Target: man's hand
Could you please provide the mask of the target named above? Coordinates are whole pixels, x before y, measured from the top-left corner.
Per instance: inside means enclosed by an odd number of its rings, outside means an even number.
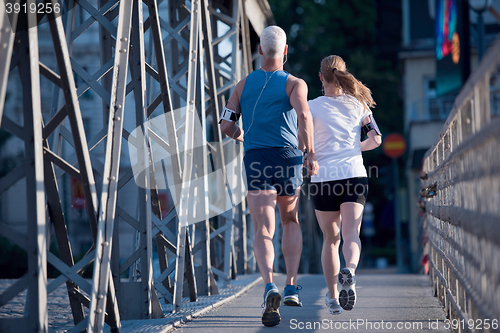
[[[319,167],[319,166],[314,153],[313,153],[310,152],[306,154],[304,158],[308,169],[308,174],[311,175],[316,175],[318,171]]]

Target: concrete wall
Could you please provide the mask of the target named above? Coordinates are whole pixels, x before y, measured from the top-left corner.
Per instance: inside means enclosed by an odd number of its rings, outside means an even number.
[[[435,62],[432,51],[417,51],[413,52],[404,52],[399,55],[404,65],[404,77],[403,81],[405,112],[405,128],[408,128],[411,117],[411,108],[414,102],[424,99],[425,95],[425,78],[435,78]]]

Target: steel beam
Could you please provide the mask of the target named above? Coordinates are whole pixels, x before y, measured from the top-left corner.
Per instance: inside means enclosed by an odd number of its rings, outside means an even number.
[[[199,1],[196,0],[191,3],[191,21],[189,45],[187,88],[187,93],[185,113],[186,120],[184,127],[184,162],[182,176],[182,181],[180,199],[178,211],[179,219],[177,242],[177,249],[176,272],[175,276],[173,306],[174,311],[179,311],[181,307],[185,264],[185,246],[189,246],[186,242],[186,229],[188,228],[189,210],[189,199],[193,160],[194,126],[194,120],[197,115],[195,104],[196,86],[196,71],[198,59],[198,54],[200,23],[200,8]]]
[[[87,328],[88,332],[99,332],[103,330],[105,308],[111,272],[110,266],[113,231],[117,198],[117,190],[119,171],[123,127],[124,105],[125,101],[130,38],[133,0],[122,0],[120,4],[116,41],[109,117],[102,190],[98,222],[98,230],[96,244],[96,254],[93,279],[94,283],[91,295],[91,303],[88,324]],[[117,320],[116,325],[112,330],[121,331],[116,299],[112,299],[113,308]],[[109,291],[114,295],[114,291],[110,287]]]
[[[17,24],[18,13],[12,13],[10,18],[8,17],[5,6],[5,1],[0,6],[0,77],[0,127],[2,122],[2,116],[6,94],[7,86],[7,82],[11,60],[12,53],[15,34],[14,28]],[[11,2],[13,5],[19,3],[19,0]]]
[[[28,294],[26,302],[26,308],[28,315],[28,320],[18,329],[28,332],[48,332],[47,293],[47,265],[46,254],[47,248],[46,239],[47,231],[45,217],[45,199],[43,157],[42,124],[40,82],[38,50],[38,34],[36,24],[36,14],[27,13],[28,30],[19,32],[17,36],[21,45],[23,58],[18,66],[23,92],[24,139],[25,157],[26,197],[31,206],[28,210],[27,237],[28,273]],[[27,5],[36,4],[35,0],[28,0]]]

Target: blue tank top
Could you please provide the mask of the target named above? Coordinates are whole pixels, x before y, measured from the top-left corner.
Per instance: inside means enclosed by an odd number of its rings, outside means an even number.
[[[289,73],[282,71],[278,71],[274,73],[257,70],[247,76],[242,94],[240,98],[240,106],[241,110],[244,134],[244,151],[261,148],[287,147],[298,148],[297,127],[297,116],[295,111],[291,105],[290,100],[286,92],[286,85]],[[266,77],[268,81],[266,86]]]

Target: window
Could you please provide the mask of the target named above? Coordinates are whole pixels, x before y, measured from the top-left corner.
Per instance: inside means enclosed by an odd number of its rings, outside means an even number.
[[[453,106],[456,95],[452,95],[440,97],[436,97],[436,82],[435,78],[424,78],[425,90],[426,120],[445,120],[447,117]]]

